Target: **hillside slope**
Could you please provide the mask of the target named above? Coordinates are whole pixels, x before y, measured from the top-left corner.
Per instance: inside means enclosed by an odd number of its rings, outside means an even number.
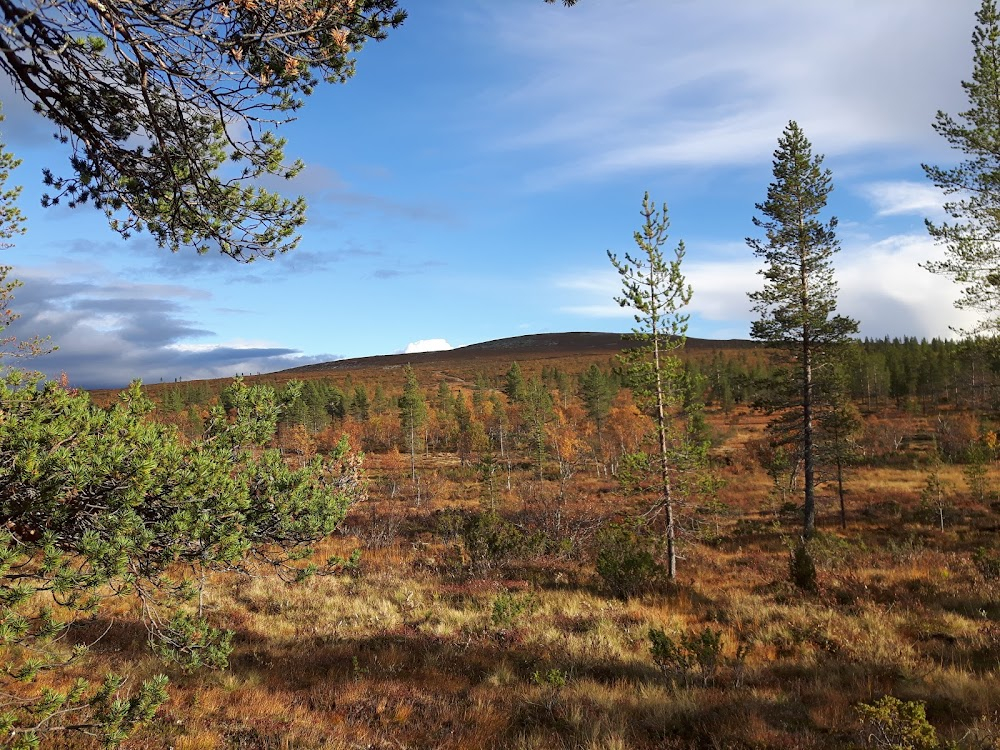
[[[278,375],[300,375],[321,372],[395,367],[409,364],[415,367],[421,365],[471,364],[477,361],[501,359],[506,361],[577,357],[613,356],[623,350],[637,345],[635,341],[625,334],[602,332],[567,332],[534,334],[500,339],[442,351],[384,355],[338,360],[288,369],[273,374]],[[687,338],[686,348],[690,350],[736,349],[757,347],[754,342],[739,340],[720,341],[692,338]]]

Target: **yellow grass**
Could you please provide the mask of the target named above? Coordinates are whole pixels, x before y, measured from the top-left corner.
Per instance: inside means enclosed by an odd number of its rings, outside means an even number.
[[[719,535],[704,544],[692,532],[682,535],[680,579],[623,602],[606,594],[593,567],[593,537],[583,532],[573,550],[511,561],[482,573],[471,569],[458,541],[439,532],[439,514],[446,508],[479,509],[478,483],[440,459],[434,495],[419,508],[399,500],[406,522],[389,546],[365,550],[358,573],[290,585],[268,574],[251,580],[223,574],[211,579],[206,609],[216,624],[236,630],[229,670],[187,674],[148,655],[134,601],[113,601],[97,622],[76,628],[80,641],[116,623],[73,675],[125,671],[132,684],[163,670],[171,677],[170,700],[124,747],[187,750],[220,748],[582,748],[586,750],[723,747],[840,748],[857,741],[856,704],[890,694],[927,703],[928,717],[948,739],[973,738],[986,748],[1000,736],[1000,613],[996,587],[984,581],[969,559],[976,546],[993,543],[998,513],[966,498],[960,467],[943,472],[965,514],[941,531],[918,514],[924,473],[916,468],[858,469],[850,476],[850,528],[840,531],[832,491],[823,487],[820,498],[819,594],[800,593],[788,580],[788,543],[798,537],[798,519],[767,499],[771,481],[757,469],[735,460],[723,469],[728,484],[719,496],[731,509],[719,519]],[[722,662],[714,679],[683,684],[660,672],[650,655],[648,633],[653,626],[675,637],[709,628],[722,633]],[[612,515],[643,504],[618,498],[612,482],[581,472],[572,483],[566,505],[567,522]],[[500,507],[511,516],[531,507],[526,494],[538,490],[520,474]],[[360,539],[339,535],[320,546],[319,557],[348,553]],[[531,603],[524,611],[498,623],[493,611],[511,598]],[[744,414],[733,428],[736,442],[757,434],[760,426]],[[51,747],[97,747],[86,737],[73,735],[49,742]],[[681,508],[682,525],[695,512]]]

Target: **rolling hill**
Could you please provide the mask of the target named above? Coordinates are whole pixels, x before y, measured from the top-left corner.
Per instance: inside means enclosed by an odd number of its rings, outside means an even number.
[[[568,332],[535,334],[499,339],[443,351],[384,355],[337,360],[280,371],[272,375],[298,377],[323,372],[398,367],[408,364],[414,367],[433,365],[451,365],[466,366],[494,362],[500,359],[508,365],[513,361],[521,362],[538,360],[612,357],[623,350],[640,344],[626,334],[601,332]],[[742,340],[715,340],[688,338],[685,347],[688,351],[728,350],[758,348],[758,343]]]

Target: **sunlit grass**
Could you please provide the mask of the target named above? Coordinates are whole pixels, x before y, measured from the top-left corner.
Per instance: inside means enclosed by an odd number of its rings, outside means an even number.
[[[705,545],[689,534],[682,539],[679,580],[624,601],[608,595],[594,569],[589,537],[582,535],[577,548],[476,572],[462,556],[455,540],[438,533],[438,514],[445,508],[481,508],[468,478],[438,477],[433,497],[418,508],[404,502],[405,522],[391,544],[365,549],[359,570],[289,585],[270,575],[248,578],[220,574],[211,579],[205,602],[210,619],[236,632],[229,670],[186,674],[149,656],[134,601],[115,600],[101,615],[115,624],[71,675],[126,671],[132,685],[163,670],[171,677],[170,700],[125,747],[198,750],[210,748],[568,748],[578,749],[733,747],[838,748],[857,742],[856,704],[890,694],[927,703],[928,717],[946,738],[970,737],[986,748],[1000,736],[1000,640],[996,588],[976,571],[969,554],[989,537],[960,518],[944,533],[915,514],[923,475],[911,469],[863,469],[852,476],[850,527],[839,530],[832,496],[820,496],[825,535],[817,548],[820,592],[800,593],[788,580],[788,542],[798,536],[798,519],[765,500],[769,481],[758,471],[736,466],[721,497],[731,510],[718,519],[719,537]],[[659,670],[650,652],[650,627],[676,637],[709,629],[721,633],[721,664],[712,680],[683,682]],[[590,476],[579,477],[580,493],[564,506],[571,519],[613,516],[612,495]],[[340,534],[320,546],[318,556],[348,555],[363,540]],[[76,735],[51,746],[97,747]],[[509,495],[500,502],[511,513],[521,512],[524,502]],[[107,627],[104,620],[76,628],[80,637]]]

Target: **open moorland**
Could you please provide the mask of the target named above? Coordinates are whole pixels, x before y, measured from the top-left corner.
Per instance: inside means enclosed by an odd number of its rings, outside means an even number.
[[[0,749],[198,750],[1000,750],[1000,12],[996,2],[766,3],[628,1],[419,2],[409,18],[399,0],[1,1],[0,60],[12,141],[41,181],[23,195],[54,213],[40,222],[10,175],[22,159],[0,148],[0,359]],[[268,374],[263,371],[326,357],[307,352],[428,349],[499,332],[618,324],[624,311],[637,333],[542,333],[441,351],[326,362]],[[638,229],[623,231],[622,199],[641,179],[679,198],[679,224],[694,251],[689,283],[685,240],[671,239],[669,208],[644,191]],[[826,212],[835,177],[793,114],[830,144],[844,223]],[[352,79],[348,98],[317,96],[318,119],[299,111],[314,91]],[[300,246],[295,257],[270,271],[230,273],[225,264],[273,260]],[[122,241],[142,234],[126,248],[70,214],[84,205]],[[116,384],[138,371],[161,382],[89,393],[80,385]],[[958,46],[974,4],[971,78]],[[965,337],[860,340],[862,331]],[[42,149],[28,112],[43,119],[58,148]],[[754,341],[685,339],[698,332],[745,333]],[[787,118],[775,149],[764,133]],[[770,153],[773,181],[756,185]],[[967,75],[949,95],[940,84]]]
[[[193,667],[152,654],[139,598],[115,596],[66,631],[67,643],[92,644],[87,656],[48,678],[56,685],[110,671],[127,675],[124,694],[157,673],[169,676],[168,699],[122,746],[132,748],[586,748],[933,748],[1000,748],[1000,510],[992,375],[975,353],[944,342],[871,342],[851,350],[847,390],[854,420],[842,469],[843,496],[826,462],[818,495],[818,534],[809,546],[814,572],[791,565],[802,527],[798,460],[779,431],[767,429],[781,414],[765,406],[778,367],[769,353],[740,342],[690,342],[683,356],[696,394],[671,415],[706,448],[697,482],[677,485],[678,575],[665,576],[657,489],[651,421],[618,370],[619,336],[590,334],[523,338],[451,352],[345,361],[260,378],[280,389],[292,378],[306,382],[300,395],[286,403],[274,442],[292,465],[334,449],[343,434],[364,454],[365,490],[334,534],[314,546],[316,558],[340,557],[337,569],[296,582],[263,569],[254,574],[210,572],[199,603],[213,626],[234,632],[225,668]],[[195,437],[224,383],[200,382],[150,386],[158,418]],[[97,747],[83,732],[48,735],[46,747]]]

